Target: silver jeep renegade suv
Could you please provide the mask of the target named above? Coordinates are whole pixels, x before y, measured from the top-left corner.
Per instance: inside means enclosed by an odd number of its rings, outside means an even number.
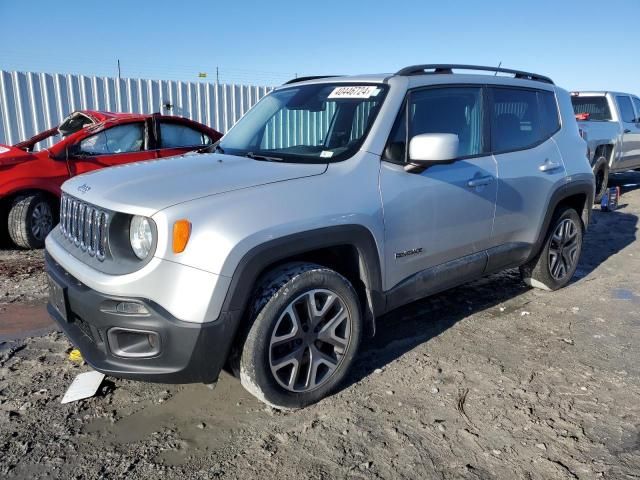
[[[297,79],[276,89],[260,101],[210,151],[107,169],[72,179],[64,183],[60,224],[46,239],[46,259],[50,280],[49,312],[95,369],[112,376],[163,382],[214,382],[225,365],[239,376],[246,389],[266,403],[282,408],[304,407],[332,393],[349,372],[364,333],[374,333],[376,317],[404,304],[506,268],[519,267],[525,283],[551,291],[567,285],[576,269],[594,195],[594,179],[576,123],[569,94],[541,75],[510,70],[460,65],[416,65],[385,75]]]

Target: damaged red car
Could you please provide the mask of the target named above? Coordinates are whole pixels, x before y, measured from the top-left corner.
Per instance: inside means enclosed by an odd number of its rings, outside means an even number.
[[[70,177],[105,167],[178,155],[210,145],[223,136],[220,132],[186,118],[156,114],[111,113],[85,110],[72,113],[58,126],[12,146],[0,145],[0,239],[6,243],[7,237],[19,248],[41,248],[48,233],[58,221],[58,204],[61,184]]]

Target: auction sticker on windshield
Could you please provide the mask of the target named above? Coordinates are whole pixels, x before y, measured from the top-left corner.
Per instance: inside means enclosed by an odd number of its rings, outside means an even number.
[[[356,99],[369,98],[377,95],[380,91],[379,87],[371,86],[343,86],[334,88],[330,95],[329,94],[328,99]]]

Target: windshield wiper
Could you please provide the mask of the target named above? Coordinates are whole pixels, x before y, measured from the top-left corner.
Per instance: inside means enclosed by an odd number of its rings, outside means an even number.
[[[244,156],[255,160],[278,162],[284,161],[283,160],[283,159],[279,157],[266,156],[257,154],[254,154],[253,152],[249,152]]]

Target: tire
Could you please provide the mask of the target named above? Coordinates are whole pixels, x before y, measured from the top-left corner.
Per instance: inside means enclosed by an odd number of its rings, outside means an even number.
[[[12,203],[9,211],[8,220],[8,226],[9,236],[16,246],[27,249],[34,249],[43,248],[46,237],[56,223],[54,219],[56,214],[54,205],[46,196],[40,193],[18,196]]]
[[[594,165],[593,171],[595,176],[596,182],[594,201],[595,204],[600,204],[603,197],[606,191],[608,186],[609,170],[606,157],[602,156],[597,159]]]
[[[564,207],[554,215],[542,249],[534,259],[519,268],[523,282],[530,286],[550,291],[554,291],[567,285],[573,276],[578,264],[582,248],[584,228],[581,218],[573,208]]]
[[[240,379],[244,388],[264,403],[279,409],[299,409],[315,403],[334,392],[343,380],[353,362],[361,341],[363,326],[360,304],[357,294],[349,281],[337,272],[318,265],[306,263],[293,263],[282,266],[267,275],[256,290],[253,303],[249,310],[250,322],[240,356]],[[311,309],[318,315],[310,315]]]

